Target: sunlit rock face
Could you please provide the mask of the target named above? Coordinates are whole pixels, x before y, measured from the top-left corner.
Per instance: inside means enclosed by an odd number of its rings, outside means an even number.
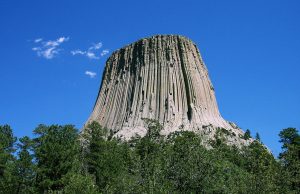
[[[223,128],[229,131],[232,135],[231,141],[238,141],[238,137],[244,133],[232,123],[225,121],[220,114],[217,104],[214,89],[209,77],[208,72],[197,47],[192,41],[185,37],[176,35],[158,35],[139,40],[116,51],[107,60],[99,93],[92,113],[88,120],[87,124],[93,121],[98,121],[101,125],[113,130],[117,136],[127,139],[131,138],[137,134],[141,136],[145,135],[147,131],[143,118],[148,118],[158,120],[163,126],[162,134],[166,135],[172,132],[182,130],[189,130],[212,137],[214,135],[217,128]]]

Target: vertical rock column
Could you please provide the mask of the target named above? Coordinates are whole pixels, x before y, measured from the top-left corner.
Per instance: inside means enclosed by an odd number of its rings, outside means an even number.
[[[226,121],[220,115],[216,101],[214,89],[208,75],[208,72],[200,55],[199,51],[193,42],[185,37],[172,35],[159,35],[148,38],[142,39],[116,51],[111,55],[107,61],[99,93],[92,113],[87,123],[95,121],[106,127],[115,131],[117,136],[122,136],[127,139],[135,135],[136,133],[142,136],[146,133],[143,118],[157,119],[165,129],[161,132],[165,134],[178,130],[184,130],[203,131],[208,125],[213,129],[219,127],[234,130],[238,134],[242,132],[238,129],[234,128]]]

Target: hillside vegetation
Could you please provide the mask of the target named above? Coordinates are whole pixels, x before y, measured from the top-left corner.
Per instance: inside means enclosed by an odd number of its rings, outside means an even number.
[[[10,194],[17,193],[23,194],[32,193],[65,193],[69,194],[120,193],[264,193],[300,193],[300,139],[299,132],[294,128],[283,129],[279,134],[282,145],[282,151],[277,159],[269,152],[261,142],[259,136],[250,145],[239,148],[227,145],[224,141],[226,135],[223,130],[219,130],[214,140],[210,141],[210,146],[204,146],[200,136],[192,132],[177,132],[164,137],[159,134],[161,127],[156,121],[147,120],[148,132],[145,137],[137,137],[127,142],[114,138],[112,133],[95,122],[91,124],[81,133],[71,125],[53,125],[49,126],[39,125],[34,131],[34,138],[24,137],[17,139],[13,134],[9,125],[0,126],[0,193]],[[252,137],[249,130],[244,138]]]

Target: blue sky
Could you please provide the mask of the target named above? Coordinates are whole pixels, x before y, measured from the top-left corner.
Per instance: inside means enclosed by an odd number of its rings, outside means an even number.
[[[277,155],[280,150],[278,134],[281,129],[290,126],[300,129],[300,1],[294,0],[283,1],[279,0],[223,1],[210,0],[178,1],[174,0],[130,1],[62,1],[25,1],[4,0],[0,1],[0,68],[0,124],[10,124],[17,136],[32,135],[32,130],[39,124],[73,124],[80,129],[91,112],[98,92],[105,61],[112,51],[141,38],[157,34],[180,34],[191,38],[198,46],[207,66],[215,89],[220,110],[224,118],[234,122],[244,129],[250,129],[252,133],[259,132],[264,143]]]

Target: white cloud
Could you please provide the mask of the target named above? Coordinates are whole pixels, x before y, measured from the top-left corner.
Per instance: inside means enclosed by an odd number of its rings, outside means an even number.
[[[38,51],[42,49],[38,47],[37,47],[32,48],[33,51]]]
[[[55,40],[44,41],[40,38],[34,40],[35,44],[36,43],[41,45],[37,47],[33,47],[32,50],[36,52],[38,56],[43,57],[47,59],[51,59],[61,51],[62,50],[58,48],[62,43],[68,41],[69,39],[69,37],[59,37],[59,38]]]
[[[61,38],[57,39],[57,42],[62,43],[69,40],[69,37],[59,37]]]
[[[108,49],[104,49],[101,53],[101,54],[99,55],[104,56],[109,53],[109,50]]]
[[[103,45],[100,41],[99,43],[97,43],[90,47],[89,48],[88,50],[96,50],[100,49]]]
[[[96,73],[91,71],[87,71],[84,73],[90,77],[90,78],[94,78],[96,75]]]
[[[42,56],[47,59],[52,59],[55,55],[59,53],[60,49],[56,49],[55,47],[51,47],[45,50],[40,53],[40,56]]]
[[[38,38],[33,41],[36,43],[41,42],[43,39],[42,38]]]
[[[91,59],[98,59],[100,58],[96,56],[95,53],[88,51],[86,54],[87,57]]]
[[[44,42],[44,46],[47,47],[47,46],[54,47],[58,46],[62,43],[67,41],[70,39],[67,37],[61,37],[56,40],[52,41],[51,40],[46,42]]]
[[[86,53],[86,51],[76,50],[70,52],[72,53],[70,54],[75,55],[85,55]]]
[[[85,56],[90,59],[98,59],[103,56],[107,54],[108,52],[109,54],[109,50],[108,49],[102,50],[103,51],[97,54],[96,55],[97,51],[97,50],[101,49],[103,45],[101,42],[97,42],[99,43],[92,44],[94,45],[90,47],[86,50],[81,50],[79,49],[71,51],[71,53],[73,56],[76,55],[81,55]]]
[[[73,56],[76,55],[83,55],[89,58],[90,59],[99,59],[99,57],[95,55],[97,54],[93,53],[95,52],[89,51],[75,50],[73,51],[71,51],[71,53]]]

